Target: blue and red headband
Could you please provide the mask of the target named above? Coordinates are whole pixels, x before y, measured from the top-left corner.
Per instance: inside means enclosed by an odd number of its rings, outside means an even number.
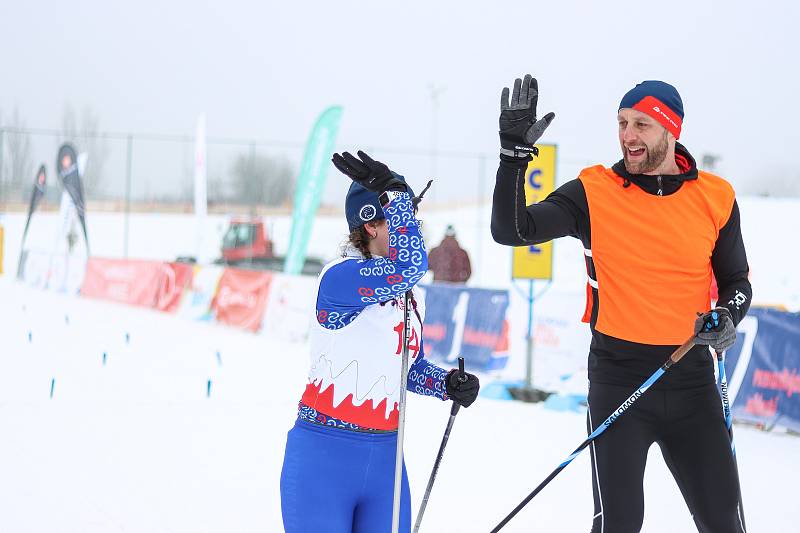
[[[644,113],[655,119],[678,139],[680,135],[684,113],[682,100],[677,90],[671,85],[661,81],[649,80],[638,84],[624,95],[618,109],[631,108]]]

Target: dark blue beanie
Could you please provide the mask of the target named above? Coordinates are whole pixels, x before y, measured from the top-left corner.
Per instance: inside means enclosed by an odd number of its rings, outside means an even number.
[[[638,84],[624,95],[618,109],[629,108],[635,109],[649,115],[660,123],[678,139],[680,136],[684,112],[682,100],[675,87],[662,81],[650,80]]]
[[[345,202],[345,212],[348,226],[351,231],[370,221],[376,220],[380,220],[385,218],[382,207],[379,201],[378,194],[367,189],[353,180],[348,191]],[[392,172],[393,176],[405,183],[407,182],[402,175]],[[413,198],[414,194],[410,187],[407,185],[409,194]]]

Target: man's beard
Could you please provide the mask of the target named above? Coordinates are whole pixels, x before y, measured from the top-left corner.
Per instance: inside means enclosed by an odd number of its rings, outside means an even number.
[[[651,147],[645,145],[645,157],[644,161],[634,162],[629,161],[628,156],[628,150],[623,145],[623,156],[626,169],[630,174],[644,174],[656,170],[664,161],[668,152],[669,146],[667,134],[665,132],[661,140],[655,146]]]

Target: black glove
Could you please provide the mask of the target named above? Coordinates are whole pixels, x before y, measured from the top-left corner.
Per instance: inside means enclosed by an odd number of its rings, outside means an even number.
[[[452,369],[447,375],[445,381],[447,395],[456,403],[464,407],[468,407],[474,402],[478,395],[480,386],[478,377],[466,372],[461,376],[458,369]]]
[[[501,111],[499,121],[499,129],[501,144],[501,154],[512,157],[521,158],[528,158],[530,154],[538,155],[538,150],[534,145],[543,134],[556,115],[551,112],[547,114],[540,120],[536,121],[536,108],[538,101],[538,81],[526,73],[524,80],[516,79],[514,84],[513,93],[509,104],[509,88],[503,88],[501,96]]]
[[[365,152],[358,150],[358,158],[347,152],[333,155],[332,161],[338,170],[365,188],[378,194],[391,190],[404,192],[408,191],[406,185],[394,175],[386,165],[369,157]]]
[[[729,310],[723,307],[718,307],[706,313],[698,316],[695,322],[694,329],[696,337],[695,342],[700,345],[706,345],[710,346],[718,353],[726,350],[734,344],[736,339],[736,330],[731,317]]]

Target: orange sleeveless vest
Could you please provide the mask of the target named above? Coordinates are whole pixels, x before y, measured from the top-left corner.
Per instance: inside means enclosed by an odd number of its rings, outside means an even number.
[[[597,314],[595,329],[607,335],[632,342],[655,345],[679,345],[692,334],[696,313],[710,310],[711,256],[720,230],[728,220],[735,197],[733,187],[720,177],[699,170],[697,179],[684,182],[677,192],[666,196],[651,195],[635,185],[623,188],[623,179],[611,170],[598,165],[583,170],[579,176],[586,192],[591,228],[591,250],[584,250],[589,262],[593,262],[596,277],[587,283],[587,303],[583,321],[589,322],[594,306]]]

